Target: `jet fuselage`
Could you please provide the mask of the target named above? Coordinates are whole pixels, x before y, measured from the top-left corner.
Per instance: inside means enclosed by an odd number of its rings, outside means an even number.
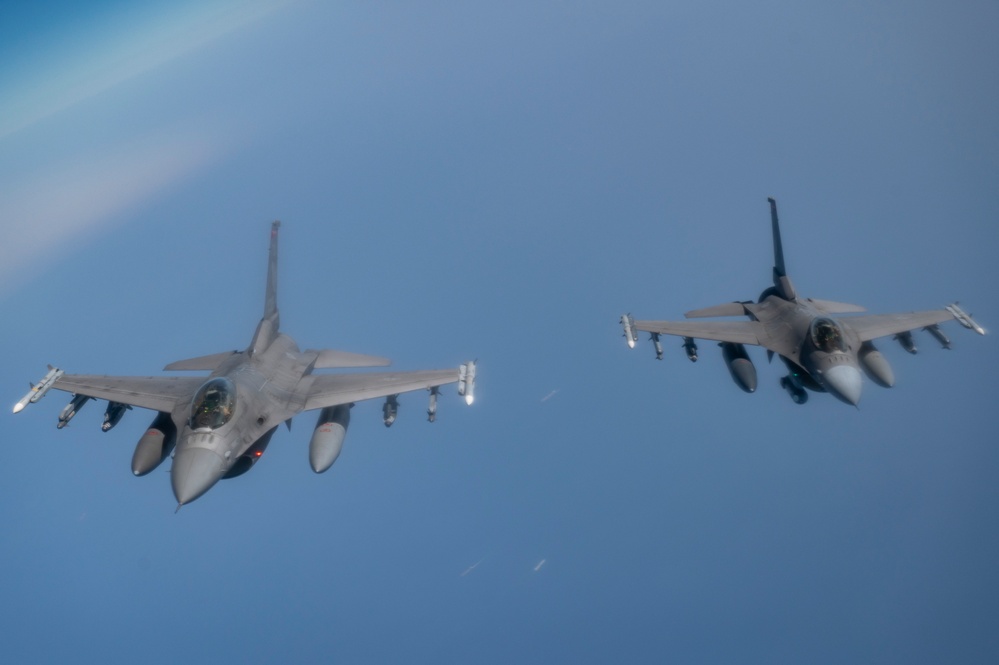
[[[769,335],[784,338],[790,348],[798,349],[796,354],[780,354],[781,358],[791,373],[800,382],[798,387],[829,393],[848,404],[856,405],[860,398],[862,383],[858,353],[861,347],[860,339],[849,327],[847,321],[834,319],[806,300],[788,301],[775,294],[768,294],[757,304],[745,303],[745,308],[752,318],[765,326]]]
[[[209,489],[221,478],[242,473],[261,455],[276,427],[282,422],[302,410],[304,404],[295,404],[295,389],[303,377],[311,372],[316,354],[302,354],[294,341],[286,335],[279,333],[262,353],[249,355],[245,352],[234,354],[206,379],[205,385],[190,404],[179,405],[173,416],[179,432],[177,448],[171,474],[172,488],[180,505],[194,500]],[[228,398],[232,404],[220,403]]]

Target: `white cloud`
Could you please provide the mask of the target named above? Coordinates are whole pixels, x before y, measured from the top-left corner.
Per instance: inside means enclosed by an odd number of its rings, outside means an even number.
[[[218,0],[210,3],[181,5],[184,9],[168,15],[150,13],[117,21],[81,26],[70,36],[60,36],[38,46],[38,54],[22,56],[25,63],[17,82],[0,92],[0,140],[39,121],[198,48],[274,11],[290,0],[259,0],[247,2]]]
[[[223,147],[194,136],[182,140],[171,134],[144,141],[112,154],[86,159],[77,158],[16,182],[4,182],[0,195],[0,228],[4,229],[5,242],[0,245],[0,283],[8,290],[29,276],[32,265],[44,259],[57,257],[82,236],[153,195],[207,165],[224,151]]]

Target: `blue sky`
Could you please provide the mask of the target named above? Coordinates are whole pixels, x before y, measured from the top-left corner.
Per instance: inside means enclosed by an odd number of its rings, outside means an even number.
[[[769,282],[772,262],[766,196],[779,199],[788,271],[804,295],[859,303],[880,312],[935,308],[959,298],[987,328],[999,326],[995,258],[999,243],[998,10],[993,3],[721,3],[370,3],[262,2],[255,3],[19,3],[0,22],[0,286],[5,390],[12,405],[50,362],[78,373],[154,374],[172,360],[246,346],[261,313],[269,221],[283,219],[279,300],[283,328],[301,344],[390,356],[398,369],[431,369],[479,358],[480,382],[473,408],[447,393],[434,425],[424,422],[425,396],[403,395],[398,423],[386,430],[377,401],[355,407],[343,455],[320,477],[307,466],[312,413],[280,432],[251,474],[221,484],[176,515],[167,472],[134,479],[128,461],[152,414],[132,411],[112,433],[99,432],[101,408],[90,404],[63,432],[53,426],[67,396],[56,392],[23,413],[1,415],[3,654],[13,662],[327,662],[994,662],[999,651],[999,507],[994,335],[980,338],[949,323],[952,352],[921,333],[914,358],[887,339],[879,344],[897,374],[892,391],[868,383],[858,411],[822,395],[796,407],[779,387],[780,368],[752,349],[761,387],[749,396],[733,385],[713,344],[691,365],[674,339],[658,363],[648,342],[627,350],[617,317],[678,318],[688,309],[756,297]]]

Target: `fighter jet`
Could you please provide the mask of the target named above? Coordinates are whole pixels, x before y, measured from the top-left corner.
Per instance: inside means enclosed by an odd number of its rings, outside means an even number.
[[[806,390],[828,393],[848,404],[857,406],[862,390],[861,369],[878,386],[891,387],[894,383],[894,375],[888,362],[874,346],[872,339],[893,335],[909,353],[916,353],[916,348],[910,331],[925,328],[947,349],[951,344],[937,324],[952,319],[981,335],[986,332],[956,303],[939,310],[894,314],[834,317],[835,314],[852,314],[865,311],[862,306],[799,296],[786,272],[775,199],[769,197],[774,251],[773,285],[764,290],[757,301],[732,302],[684,313],[686,318],[748,316],[748,321],[681,322],[636,320],[628,313],[621,320],[628,345],[634,348],[637,331],[650,332],[658,358],[662,358],[661,334],[682,336],[684,350],[691,361],[697,361],[697,339],[718,341],[726,364],[735,383],[746,392],[754,392],[757,386],[756,370],[745,349],[746,344],[765,347],[770,361],[776,353],[788,369],[788,374],[779,382],[796,404],[804,404],[808,398]]]
[[[249,470],[262,455],[278,426],[304,410],[321,410],[310,443],[309,461],[314,472],[323,473],[334,463],[340,453],[354,402],[386,396],[385,425],[395,421],[399,393],[430,389],[430,421],[436,415],[438,386],[455,383],[468,405],[474,400],[475,362],[466,363],[455,369],[386,373],[313,374],[313,370],[389,366],[389,359],[334,350],[300,350],[293,339],[279,331],[277,296],[278,239],[279,222],[274,222],[271,229],[264,311],[248,348],[173,362],[165,367],[165,371],[209,371],[208,377],[72,375],[51,366],[45,377],[14,407],[15,414],[53,388],[75,394],[60,416],[58,426],[63,428],[89,398],[109,400],[102,428],[106,432],[133,406],[157,412],[149,428],[136,445],[131,468],[136,477],[150,473],[176,449],[171,470],[172,488],[179,507],[200,497],[221,479],[238,476]]]

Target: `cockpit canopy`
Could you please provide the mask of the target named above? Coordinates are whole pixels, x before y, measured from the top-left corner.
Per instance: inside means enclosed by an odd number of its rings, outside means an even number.
[[[232,381],[223,377],[217,377],[204,384],[198,391],[193,400],[190,425],[192,429],[217,429],[225,425],[230,419],[235,411],[236,399],[236,389]]]
[[[841,328],[832,319],[824,318],[818,318],[812,321],[809,329],[809,333],[812,344],[819,350],[829,353],[847,351]]]

